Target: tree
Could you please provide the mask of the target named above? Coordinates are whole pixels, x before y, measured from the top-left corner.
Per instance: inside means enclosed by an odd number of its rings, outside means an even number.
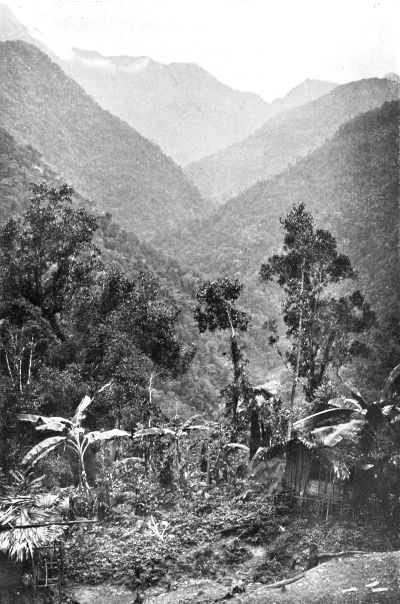
[[[233,378],[232,383],[222,390],[221,395],[226,401],[226,414],[231,416],[233,431],[237,430],[238,416],[237,412],[240,399],[243,394],[247,400],[250,391],[245,370],[247,362],[243,357],[243,352],[240,347],[238,339],[238,332],[246,332],[249,324],[250,319],[246,313],[236,308],[235,304],[244,287],[238,280],[232,282],[224,277],[213,282],[208,281],[201,286],[197,292],[198,303],[194,312],[194,317],[201,334],[208,330],[212,332],[218,330],[222,331],[230,330],[230,356],[233,367]]]
[[[54,190],[43,184],[33,187],[33,195],[23,215],[9,220],[0,230],[0,391],[1,465],[12,467],[17,445],[16,434],[24,429],[15,425],[15,413],[27,412],[43,416],[68,417],[74,413],[70,402],[97,391],[101,385],[113,379],[114,385],[113,394],[104,391],[92,406],[89,421],[91,430],[109,427],[111,418],[116,428],[127,427],[132,430],[138,422],[149,424],[160,412],[155,402],[148,397],[148,382],[153,373],[161,380],[184,372],[190,361],[192,352],[184,348],[174,332],[180,311],[170,297],[164,302],[156,279],[147,272],[127,276],[120,268],[111,268],[106,265],[95,243],[98,218],[73,202],[73,190],[66,185]]]
[[[270,322],[265,325],[272,328],[272,334],[269,341],[278,351],[286,365],[293,372],[293,378],[290,407],[290,420],[288,430],[291,435],[294,401],[298,382],[301,381],[308,400],[312,399],[313,394],[323,381],[329,368],[333,367],[337,370],[350,358],[365,351],[362,343],[354,338],[354,334],[361,334],[371,327],[376,321],[375,315],[359,291],[336,299],[332,294],[332,287],[347,279],[353,279],[355,274],[348,257],[338,253],[335,239],[328,231],[314,228],[314,222],[311,214],[306,211],[304,204],[296,205],[281,222],[285,232],[283,253],[272,256],[261,266],[260,277],[263,282],[275,280],[285,293],[286,297],[283,303],[283,320],[286,326],[286,335],[291,343],[291,349],[284,355],[277,345],[278,338],[275,326]]]
[[[77,308],[75,330],[79,335],[79,361],[86,381],[98,384],[113,380],[112,396],[108,391],[100,398],[96,406],[97,411],[106,423],[113,417],[117,428],[123,424],[133,431],[137,423],[149,424],[160,413],[149,392],[149,382],[181,374],[186,370],[191,360],[192,350],[184,348],[174,332],[180,312],[178,308],[161,300],[158,283],[152,275],[142,272],[135,278],[128,278],[121,270],[113,268],[103,274],[95,291],[90,290],[84,293]]]
[[[77,293],[93,285],[97,270],[101,267],[99,253],[92,241],[97,227],[97,218],[82,208],[74,207],[72,203],[73,190],[65,184],[57,190],[42,184],[32,186],[32,196],[23,216],[10,218],[0,229],[0,329],[1,415],[0,419],[2,464],[7,466],[15,455],[15,412],[31,409],[43,401],[43,390],[40,384],[39,374],[49,363],[56,348],[68,342],[71,335],[68,321]]]
[[[3,301],[19,301],[23,304],[39,309],[43,318],[49,323],[56,337],[63,341],[66,337],[61,318],[78,291],[92,285],[95,272],[100,266],[99,252],[93,243],[93,236],[98,227],[96,217],[82,208],[72,208],[73,190],[66,185],[56,189],[41,185],[32,185],[33,194],[27,209],[22,218],[10,218],[0,230],[1,292]]]

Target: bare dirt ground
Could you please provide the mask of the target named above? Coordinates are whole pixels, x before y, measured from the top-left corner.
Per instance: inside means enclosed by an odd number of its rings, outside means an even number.
[[[265,585],[255,583],[244,586],[245,591],[236,595],[226,586],[209,581],[197,582],[174,591],[145,599],[146,604],[205,604],[228,600],[233,603],[260,604],[324,604],[328,603],[347,604],[363,604],[400,603],[400,552],[380,552],[360,555],[349,558],[338,558],[325,563],[305,573],[303,578],[286,586],[283,590],[279,588],[270,589]]]

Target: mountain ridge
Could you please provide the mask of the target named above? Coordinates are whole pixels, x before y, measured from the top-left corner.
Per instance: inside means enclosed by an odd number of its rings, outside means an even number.
[[[33,46],[21,41],[0,42],[0,76],[2,83],[0,94],[0,124],[21,143],[29,144],[36,148],[50,165],[87,198],[94,199],[101,210],[110,212],[128,229],[144,238],[153,237],[189,219],[207,213],[207,208],[197,190],[186,178],[181,169],[154,144],[146,139],[127,124],[103,109],[41,51]]]
[[[286,169],[290,164],[307,155],[325,142],[343,124],[357,115],[380,106],[385,102],[398,99],[400,95],[400,87],[398,82],[384,78],[370,78],[338,86],[328,93],[311,102],[278,115],[270,120],[261,128],[240,142],[186,167],[184,171],[205,197],[218,203],[222,203],[235,196],[255,183],[272,177]]]
[[[42,42],[32,36],[27,27],[19,22],[7,6],[2,5],[4,16],[0,21],[0,39],[20,39],[37,46],[75,80],[105,109],[124,120],[145,137],[159,145],[164,152],[180,165],[184,165],[239,141],[259,128],[274,115],[310,101],[333,89],[338,84],[309,79],[296,86],[284,97],[268,103],[256,93],[235,89],[217,79],[214,75],[195,63],[175,62],[164,64],[144,56],[104,56],[95,50],[72,49],[72,59],[61,59],[44,46]]]
[[[198,64],[175,62],[164,64],[147,57],[105,56],[95,51],[74,49],[73,60],[63,62],[63,68],[106,108],[124,119],[148,138],[157,142],[165,152],[182,165],[210,153],[210,149],[220,149],[254,131],[274,115],[333,89],[337,84],[309,79],[306,91],[303,83],[297,86],[283,98],[268,103],[257,94],[235,89],[221,82]],[[137,68],[138,62],[142,63],[142,69]],[[110,87],[110,77],[113,83]]]
[[[400,119],[400,101],[393,101],[354,118],[340,127],[332,138],[312,153],[270,180],[260,181],[216,210],[213,214],[183,234],[174,242],[172,238],[162,245],[188,266],[195,267],[212,279],[218,276],[237,276],[247,282],[256,279],[260,265],[270,255],[279,251],[282,244],[279,220],[295,203],[303,202],[313,214],[318,225],[331,231],[336,238],[341,249],[349,255],[360,275],[360,282],[366,284],[366,291],[375,306],[389,312],[390,307],[397,308],[400,300],[399,257],[400,191],[399,181],[400,171],[399,131]]]

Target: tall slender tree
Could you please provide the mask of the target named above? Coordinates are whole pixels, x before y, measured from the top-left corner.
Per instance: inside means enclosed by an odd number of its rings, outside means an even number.
[[[229,331],[230,357],[233,368],[233,378],[231,383],[220,392],[226,403],[226,413],[231,419],[234,434],[238,426],[238,407],[241,396],[248,396],[250,391],[245,370],[246,364],[238,337],[239,332],[246,332],[251,318],[244,312],[236,307],[236,303],[244,287],[238,280],[230,281],[224,277],[212,282],[208,281],[201,286],[197,292],[198,303],[195,309],[194,316],[201,334],[206,331]]]
[[[285,355],[278,349],[286,365],[291,369],[293,376],[290,405],[289,436],[292,430],[294,402],[298,383],[302,383],[307,398],[311,401],[314,391],[321,385],[330,366],[338,370],[351,356],[362,353],[362,344],[354,336],[363,332],[373,325],[376,320],[375,314],[359,291],[337,299],[332,294],[332,286],[348,279],[354,279],[355,275],[350,260],[346,255],[338,253],[336,241],[330,232],[320,229],[315,229],[312,215],[307,211],[303,203],[295,206],[281,222],[284,230],[284,241],[283,252],[272,256],[261,267],[260,273],[261,281],[266,282],[273,280],[282,288],[286,295],[283,304],[283,320],[286,326],[286,335],[291,344],[290,349]],[[278,337],[275,329],[268,340],[272,346],[277,346]]]

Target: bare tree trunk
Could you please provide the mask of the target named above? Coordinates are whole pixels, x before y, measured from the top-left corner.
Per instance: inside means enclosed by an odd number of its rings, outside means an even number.
[[[288,425],[288,441],[292,435],[293,424],[294,405],[297,387],[297,384],[299,380],[300,363],[301,359],[301,353],[303,322],[303,305],[304,283],[304,265],[305,263],[303,259],[302,267],[300,291],[300,312],[299,319],[298,334],[295,369],[293,377],[292,387],[291,391],[290,408],[289,418]]]

